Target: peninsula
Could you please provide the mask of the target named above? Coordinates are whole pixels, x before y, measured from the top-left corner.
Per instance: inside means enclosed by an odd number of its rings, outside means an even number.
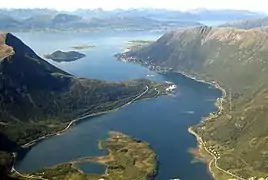
[[[50,168],[46,168],[32,174],[30,174],[27,176],[38,177],[45,179],[55,180],[58,179],[70,179],[93,180],[97,179],[122,180],[150,180],[156,175],[157,171],[157,156],[155,153],[147,143],[132,137],[126,135],[119,132],[110,131],[109,133],[110,137],[107,139],[99,142],[99,148],[103,149],[108,150],[109,154],[105,156],[80,158],[68,163],[61,164],[57,166]],[[102,164],[106,167],[106,171],[102,174],[86,174],[76,168],[75,164],[83,162],[90,162]]]

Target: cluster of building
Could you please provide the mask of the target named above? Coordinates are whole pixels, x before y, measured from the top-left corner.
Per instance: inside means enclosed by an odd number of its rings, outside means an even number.
[[[173,84],[174,85],[172,85],[167,88],[166,89],[167,93],[168,92],[174,91],[177,87],[177,86]]]

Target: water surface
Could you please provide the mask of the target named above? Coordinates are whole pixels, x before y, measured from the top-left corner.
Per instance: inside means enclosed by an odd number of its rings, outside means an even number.
[[[123,50],[126,41],[138,39],[149,40],[156,40],[162,34],[143,32],[131,32],[120,33],[111,32],[109,33],[50,33],[36,33],[32,34],[24,33],[20,33],[16,34],[29,45],[35,49],[38,54],[50,53],[58,49],[63,50],[69,50],[73,45],[90,43],[96,45],[97,48],[85,49],[80,52],[86,53],[87,57],[71,63],[57,63],[49,61],[55,65],[67,71],[80,77],[96,78],[108,81],[122,81],[137,78],[148,78],[147,75],[155,75],[149,78],[161,82],[170,81],[178,85],[175,95],[169,96],[165,96],[132,104],[118,111],[97,117],[91,118],[80,123],[61,136],[55,136],[40,143],[33,147],[20,162],[17,162],[16,167],[19,171],[26,172],[31,172],[41,168],[72,160],[80,157],[104,155],[103,151],[98,150],[98,140],[107,138],[107,133],[109,130],[120,131],[128,135],[136,137],[144,141],[148,142],[159,156],[159,170],[156,180],[166,180],[177,177],[183,180],[212,180],[205,163],[191,163],[193,157],[188,151],[189,148],[196,147],[196,139],[188,133],[188,127],[196,124],[200,121],[202,117],[207,116],[209,112],[217,110],[214,104],[217,97],[221,95],[220,91],[209,85],[197,82],[182,75],[174,74],[163,75],[152,72],[145,68],[138,65],[127,63],[117,61],[112,55]],[[91,164],[84,164],[80,167],[86,172],[98,171],[103,172],[102,167],[95,166]]]

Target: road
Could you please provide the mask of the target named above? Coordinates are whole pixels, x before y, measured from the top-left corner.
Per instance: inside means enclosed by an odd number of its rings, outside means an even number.
[[[149,88],[146,84],[146,90],[141,93],[131,100],[123,105],[115,109],[107,111],[105,111],[97,113],[90,114],[76,119],[71,121],[64,129],[59,131],[55,133],[47,134],[49,135],[42,136],[30,142],[23,145],[22,148],[26,148],[31,146],[38,142],[38,141],[43,140],[51,136],[58,135],[59,135],[65,132],[76,122],[80,120],[85,119],[85,118],[99,115],[108,113],[109,112],[115,111],[124,107],[131,104],[132,103],[141,97],[149,91]],[[41,177],[37,177],[33,176],[24,175],[19,172],[14,168],[14,164],[13,163],[12,172],[14,172],[18,175],[25,178],[37,179],[44,180],[48,180]],[[13,154],[14,158],[14,163],[16,159],[16,155],[14,152]]]
[[[129,105],[148,92],[149,88],[146,84],[146,90],[137,96],[136,97],[125,104],[115,109],[107,111],[100,112],[87,115],[84,116],[73,120],[70,122],[68,124],[64,129],[59,131],[55,133],[47,134],[49,135],[42,136],[34,140],[23,145],[22,147],[25,148],[32,146],[32,145],[41,140],[48,138],[48,137],[61,134],[67,131],[74,123],[79,121],[80,120],[90,117],[99,115],[103,114],[120,109],[128,105]]]
[[[34,179],[45,180],[49,180],[44,178],[43,178],[39,176],[27,175],[22,174],[15,169],[14,166],[16,157],[16,153],[13,153],[13,156],[14,160],[13,165],[11,171],[12,172],[13,172],[17,175],[24,178],[29,179]]]
[[[193,128],[189,128],[189,132],[195,136],[197,140],[200,144],[205,150],[208,153],[213,157],[215,163],[214,163],[216,168],[220,171],[225,173],[233,177],[238,179],[239,180],[248,180],[246,179],[245,179],[234,174],[225,170],[220,167],[219,168],[218,161],[220,158],[221,157],[216,157],[212,152],[208,150],[205,144],[200,136],[195,133],[192,129]],[[212,163],[209,164],[212,165]]]

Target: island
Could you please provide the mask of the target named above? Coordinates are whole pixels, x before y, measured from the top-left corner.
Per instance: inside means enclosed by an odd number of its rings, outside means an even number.
[[[86,56],[86,55],[75,51],[71,51],[65,52],[59,50],[57,51],[56,51],[51,54],[44,55],[45,58],[50,59],[57,62],[70,62],[75,61],[82,58]]]
[[[99,148],[107,150],[108,154],[109,155],[97,157],[90,157],[80,158],[68,163],[61,164],[51,168],[46,168],[32,174],[26,176],[33,177],[39,177],[43,179],[48,179],[52,180],[61,179],[70,179],[93,180],[99,179],[110,180],[149,180],[154,178],[157,172],[157,156],[148,143],[142,141],[119,132],[111,131],[109,133],[110,137],[106,139],[99,142]],[[106,172],[103,174],[87,174],[78,169],[76,166],[77,163],[81,163],[83,162],[96,163],[103,164],[106,168]]]
[[[97,46],[93,45],[87,44],[83,44],[81,45],[77,45],[70,47],[73,49],[79,50],[84,49],[93,48]]]

